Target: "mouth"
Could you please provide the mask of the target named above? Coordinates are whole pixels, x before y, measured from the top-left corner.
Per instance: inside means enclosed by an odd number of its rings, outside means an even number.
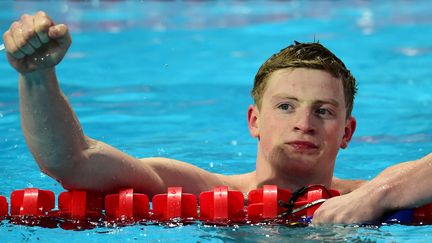
[[[291,141],[286,143],[294,152],[303,153],[313,153],[317,152],[319,148],[316,144],[312,142],[306,141],[296,140],[298,141]]]

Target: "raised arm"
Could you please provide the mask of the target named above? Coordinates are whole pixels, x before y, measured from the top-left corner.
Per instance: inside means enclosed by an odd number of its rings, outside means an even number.
[[[383,216],[384,213],[401,209],[420,207],[428,203],[432,203],[432,152],[426,156],[418,160],[397,164],[386,169],[376,177],[352,192],[342,196],[333,198],[327,201],[315,212],[313,222],[318,224],[325,223],[364,223],[373,222]]]
[[[19,89],[22,129],[27,143],[41,170],[57,180],[67,189],[83,189],[107,192],[123,187],[133,187],[137,190],[151,195],[165,191],[167,186],[184,186],[186,191],[197,193],[210,188],[218,184],[224,184],[219,175],[212,174],[187,163],[163,158],[151,158],[139,160],[128,155],[102,142],[87,137],[83,132],[79,122],[68,101],[60,89],[56,76],[55,67],[64,57],[71,43],[71,39],[66,25],[61,24],[57,25],[43,12],[38,12],[35,16],[23,15],[19,21],[13,23],[3,36],[9,62],[19,72]]]
[[[27,142],[42,170],[52,175],[61,175],[64,171],[64,163],[60,159],[72,158],[76,156],[77,152],[86,146],[86,142],[79,124],[66,99],[59,89],[55,72],[55,67],[63,58],[71,43],[71,38],[65,25],[55,25],[43,12],[39,12],[35,16],[23,15],[19,21],[13,23],[10,29],[6,31],[3,37],[7,52],[7,56],[10,63],[19,73],[19,91],[22,128]],[[72,167],[72,163],[67,164]]]

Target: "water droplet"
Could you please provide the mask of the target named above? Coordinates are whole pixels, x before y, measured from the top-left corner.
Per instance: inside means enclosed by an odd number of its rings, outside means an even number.
[[[158,150],[157,150],[159,155],[161,155],[165,154],[166,151],[162,148],[158,148]]]

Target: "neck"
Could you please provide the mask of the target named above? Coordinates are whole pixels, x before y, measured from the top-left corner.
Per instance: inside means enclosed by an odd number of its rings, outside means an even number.
[[[255,174],[256,188],[260,188],[264,185],[276,185],[281,188],[285,188],[294,191],[304,186],[315,184],[320,184],[326,186],[324,187],[330,188],[332,180],[332,176],[333,168],[331,168],[330,172],[326,173],[317,169],[304,171],[306,170],[297,169],[293,166],[286,166],[292,162],[282,159],[279,161],[267,161],[271,159],[265,158],[265,157],[258,147],[258,152],[256,164],[256,172]],[[297,161],[292,163],[298,163]]]

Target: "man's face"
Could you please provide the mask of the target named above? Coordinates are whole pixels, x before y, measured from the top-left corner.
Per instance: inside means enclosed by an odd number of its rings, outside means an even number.
[[[261,108],[251,107],[249,111],[249,125],[252,135],[259,138],[259,151],[265,160],[285,172],[296,172],[310,174],[319,174],[326,176],[332,175],[336,156],[340,147],[345,148],[351,138],[355,128],[355,118],[346,119],[346,107],[342,82],[325,71],[313,69],[297,68],[295,69],[283,69],[273,72],[267,81],[267,86],[263,96]]]

